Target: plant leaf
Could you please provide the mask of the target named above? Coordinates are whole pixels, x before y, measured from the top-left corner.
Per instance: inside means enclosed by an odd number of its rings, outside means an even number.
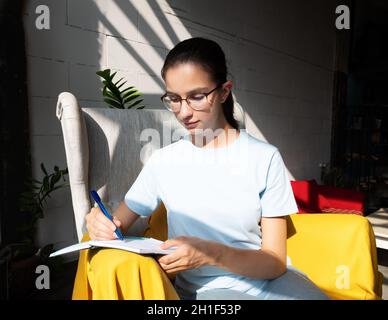
[[[114,108],[122,109],[123,108],[121,104],[116,101],[106,98],[103,100],[110,106]]]
[[[51,185],[51,188],[54,187],[55,184],[60,180],[61,176],[62,175],[58,174],[56,175],[55,175],[52,177],[50,185]]]
[[[117,87],[118,90],[120,90],[122,86],[124,86],[126,83],[126,81],[125,81],[118,86]],[[121,93],[122,95],[122,92]]]
[[[129,109],[134,107],[143,101],[143,99],[139,99],[141,100],[138,100],[133,103],[129,106],[126,107]]]
[[[116,100],[116,98],[112,93],[111,91],[106,90],[105,94],[103,95],[106,97],[108,97],[114,100]]]
[[[141,93],[138,93],[134,94],[130,96],[125,99],[124,100],[124,104],[128,103],[128,102],[132,101],[137,98],[141,96]]]
[[[49,188],[49,177],[47,176],[45,176],[43,180],[43,188],[44,190],[48,190]]]
[[[107,90],[107,95],[106,93],[105,97],[117,102],[118,103],[120,103],[121,100],[116,97],[115,95],[108,91]]]
[[[41,169],[45,175],[49,175],[48,174],[45,167],[43,163],[40,164]]]
[[[119,82],[123,80],[124,78],[123,77],[119,79],[119,80],[113,83],[117,86]]]
[[[121,102],[122,100],[120,91],[116,88],[112,82],[107,83],[107,85],[108,88],[112,93],[115,97],[115,99]]]
[[[111,74],[109,78],[110,78],[111,81],[115,76],[117,73],[118,72],[113,72],[115,73]]]
[[[98,71],[95,73],[104,79],[102,82],[104,86],[102,90],[103,100],[107,104],[109,108],[116,108],[123,109],[138,106],[137,110],[145,107],[139,105],[142,100],[139,101],[135,99],[143,95],[133,86],[126,87],[125,89],[121,90],[127,82],[122,78],[116,81],[114,79],[118,72],[111,73],[111,69],[106,69],[104,70]],[[129,107],[125,106],[130,103]]]
[[[109,79],[110,74],[111,70],[109,69],[104,69],[106,70],[97,71],[96,74],[105,79]]]
[[[122,91],[122,93],[121,93],[123,98],[125,98],[130,95],[139,91],[136,89],[131,89],[134,87],[130,87]]]

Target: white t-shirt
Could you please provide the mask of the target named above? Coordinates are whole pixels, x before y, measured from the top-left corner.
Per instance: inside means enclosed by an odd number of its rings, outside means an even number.
[[[168,239],[180,236],[191,236],[219,242],[236,248],[261,249],[261,229],[259,225],[261,217],[275,217],[297,213],[298,209],[281,155],[276,147],[266,142],[257,139],[241,128],[240,133],[236,140],[224,147],[210,148],[202,148],[192,144],[189,133],[178,141],[153,152],[135,181],[125,196],[125,204],[139,215],[148,216],[163,202],[167,210],[168,232]],[[213,288],[231,288],[254,295],[259,294],[266,281],[242,276],[217,267],[207,265],[202,267],[181,272],[176,275],[175,288],[181,297],[192,299],[197,292]]]

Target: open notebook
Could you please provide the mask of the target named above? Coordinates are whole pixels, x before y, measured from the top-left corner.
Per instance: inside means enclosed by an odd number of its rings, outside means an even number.
[[[60,255],[65,254],[76,251],[85,249],[102,248],[111,248],[124,250],[133,252],[141,254],[168,254],[173,252],[177,247],[171,247],[167,249],[161,249],[158,247],[164,242],[153,238],[139,237],[124,237],[124,240],[107,240],[109,241],[91,240],[86,242],[82,242],[74,245],[69,246],[52,253],[49,257],[54,257]]]

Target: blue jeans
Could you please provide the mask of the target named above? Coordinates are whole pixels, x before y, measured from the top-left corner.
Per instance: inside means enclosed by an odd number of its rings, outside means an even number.
[[[319,289],[304,273],[292,266],[287,266],[287,270],[284,274],[277,278],[272,280],[268,280],[268,282],[264,287],[262,292],[257,296],[247,294],[239,291],[228,289],[211,289],[201,292],[196,295],[196,300],[330,300],[330,298]]]

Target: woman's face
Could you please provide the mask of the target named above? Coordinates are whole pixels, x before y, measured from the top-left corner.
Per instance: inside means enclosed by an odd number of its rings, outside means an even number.
[[[205,109],[195,110],[188,105],[186,100],[182,100],[180,110],[174,113],[178,120],[184,125],[186,129],[192,132],[199,130],[224,128],[229,126],[225,119],[221,105],[226,99],[231,89],[232,85],[232,81],[227,81],[218,89],[208,95]],[[194,93],[207,93],[215,88],[217,85],[211,78],[209,73],[207,72],[199,65],[191,63],[184,63],[171,67],[165,73],[166,93],[178,95],[183,99]]]

